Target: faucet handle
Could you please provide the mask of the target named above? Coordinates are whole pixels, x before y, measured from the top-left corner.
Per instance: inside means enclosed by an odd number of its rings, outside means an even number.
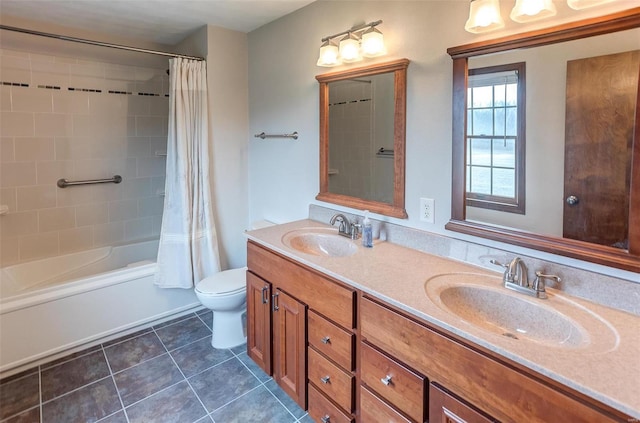
[[[494,259],[492,259],[491,258],[490,263],[504,268],[504,269],[508,269],[510,265],[501,263],[500,262]]]
[[[539,293],[544,293],[546,288],[545,279],[549,280],[553,280],[557,283],[559,283],[563,280],[559,276],[555,275],[550,275],[544,274],[540,271],[535,271],[536,279],[534,280],[533,287],[534,290]],[[545,298],[545,296],[539,298]]]

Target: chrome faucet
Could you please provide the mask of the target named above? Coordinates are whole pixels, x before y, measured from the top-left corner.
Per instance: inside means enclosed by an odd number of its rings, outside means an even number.
[[[360,231],[361,226],[358,222],[351,223],[345,215],[341,214],[336,214],[332,216],[329,222],[331,225],[335,225],[336,222],[339,222],[338,230],[338,234],[353,239],[353,240],[358,239]]]
[[[547,298],[545,287],[545,279],[549,279],[561,282],[560,276],[552,275],[546,275],[539,271],[536,271],[536,278],[532,285],[529,280],[527,267],[521,258],[514,257],[509,264],[503,264],[495,260],[489,261],[493,264],[503,267],[505,270],[503,277],[503,283],[506,288],[538,298],[543,299]]]
[[[519,257],[515,257],[509,264],[505,273],[505,280],[511,283],[517,284],[517,285],[522,287],[529,288],[528,270],[524,262]]]

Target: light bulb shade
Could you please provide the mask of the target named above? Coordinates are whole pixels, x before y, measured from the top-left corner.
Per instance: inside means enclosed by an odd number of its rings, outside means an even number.
[[[556,15],[557,12],[552,0],[516,0],[515,5],[510,14],[510,17],[513,21],[521,23],[537,20]]]
[[[317,62],[317,66],[329,67],[336,66],[342,63],[340,58],[338,46],[333,43],[329,40],[326,40],[322,45],[320,49],[319,57]]]
[[[358,38],[353,34],[349,33],[340,41],[339,50],[342,61],[346,63],[356,62],[362,60],[362,57],[360,53],[360,43]]]
[[[386,49],[384,43],[384,38],[382,33],[373,26],[363,33],[361,42],[362,54],[363,56],[368,58],[380,56],[386,54]]]
[[[611,2],[616,0],[568,0],[567,2],[569,7],[575,10],[580,10],[592,7]]]
[[[465,30],[472,33],[480,33],[495,30],[504,27],[504,22],[500,13],[500,9],[499,0],[471,0],[469,17],[465,25]]]

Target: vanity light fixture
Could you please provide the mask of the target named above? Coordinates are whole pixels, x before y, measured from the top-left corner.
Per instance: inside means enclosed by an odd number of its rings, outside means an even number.
[[[383,34],[375,27],[382,23],[382,19],[362,25],[357,26],[345,31],[329,36],[322,38],[322,44],[317,64],[317,66],[331,67],[339,65],[343,63],[351,63],[360,61],[365,57],[369,58],[384,55],[386,51]],[[333,40],[338,38],[340,36],[339,47]]]
[[[340,56],[345,63],[350,63],[360,61],[362,60],[362,56],[360,52],[360,40],[356,35],[351,32],[349,32],[345,37],[340,40],[339,50]]]
[[[575,10],[580,10],[592,7],[611,2],[616,0],[567,0],[568,6]]]
[[[498,29],[504,27],[504,22],[501,16],[499,0],[471,0],[470,7],[469,17],[465,25],[465,30],[472,33],[482,33]]]
[[[322,66],[329,67],[339,65],[343,62],[342,61],[339,55],[339,50],[337,45],[330,40],[326,40],[322,45],[320,49],[320,54],[317,63],[318,66]]]
[[[510,14],[510,18],[514,21],[519,23],[523,23],[537,20],[556,15],[557,12],[552,0],[516,0],[515,5]]]
[[[470,0],[470,8],[469,17],[465,25],[465,30],[472,33],[480,33],[492,31],[504,27],[504,22],[501,17],[499,0]],[[515,0],[515,5],[510,14],[510,18],[514,21],[520,23],[524,23],[554,16],[558,13],[552,0]],[[612,2],[617,0],[567,0],[567,4],[571,9],[580,10]]]

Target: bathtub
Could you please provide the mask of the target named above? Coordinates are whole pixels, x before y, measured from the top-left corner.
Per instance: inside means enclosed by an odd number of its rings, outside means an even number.
[[[158,241],[152,240],[134,244],[106,247],[14,265],[0,269],[0,376],[5,376],[25,368],[139,329],[161,320],[170,318],[196,310],[201,306],[193,290],[173,289],[159,289],[153,283]]]

